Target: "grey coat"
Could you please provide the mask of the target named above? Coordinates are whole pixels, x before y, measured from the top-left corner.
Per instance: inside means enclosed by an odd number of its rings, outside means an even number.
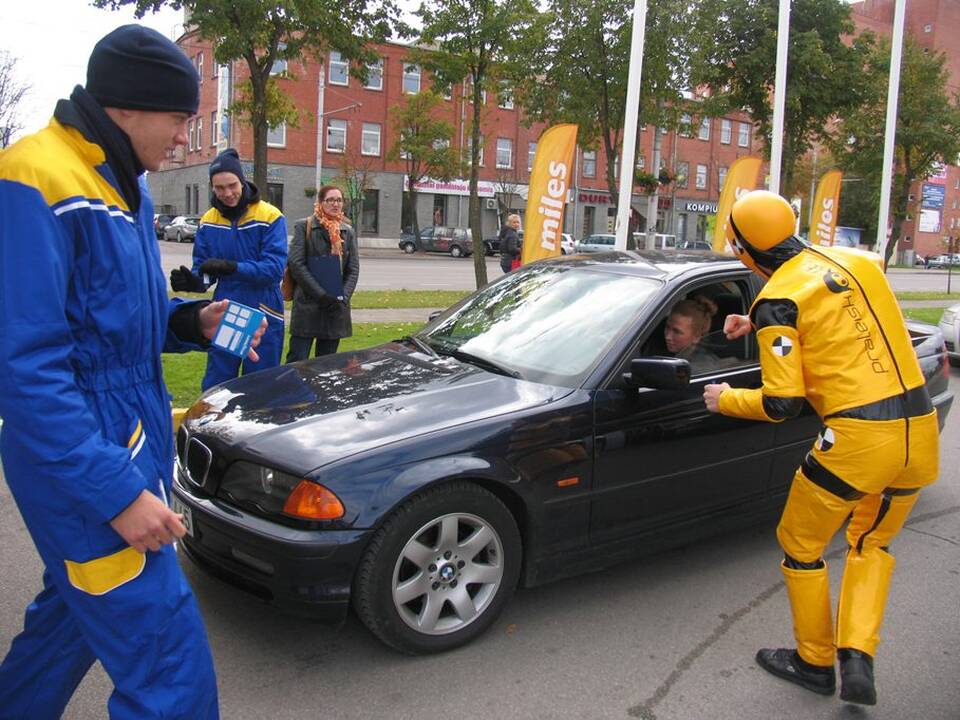
[[[330,254],[330,240],[327,231],[313,218],[310,238],[306,238],[306,219],[296,220],[294,227],[294,235],[289,247],[288,264],[296,284],[293,300],[290,328],[291,335],[332,339],[352,336],[352,325],[350,311],[350,299],[357,285],[359,274],[359,261],[358,250],[353,230],[349,226],[341,225],[340,232],[343,243],[343,254],[341,258],[344,291],[346,300],[342,302],[329,297],[308,270],[307,259],[309,255],[317,256]]]

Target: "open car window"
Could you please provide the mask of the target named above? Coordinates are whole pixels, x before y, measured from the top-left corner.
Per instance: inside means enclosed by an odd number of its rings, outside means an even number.
[[[720,371],[753,365],[758,362],[754,332],[732,341],[726,338],[723,328],[726,317],[730,314],[745,314],[749,311],[750,296],[746,282],[730,280],[686,287],[672,297],[659,312],[658,319],[647,334],[640,339],[637,349],[631,357],[685,357],[690,362],[692,377],[708,375]],[[665,330],[673,307],[683,299],[705,297],[717,306],[717,311],[710,320],[710,326],[697,343],[676,354],[670,352],[666,344]]]

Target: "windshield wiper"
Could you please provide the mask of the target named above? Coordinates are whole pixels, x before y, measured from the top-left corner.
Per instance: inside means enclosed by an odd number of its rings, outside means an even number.
[[[408,342],[412,344],[422,351],[432,356],[437,356],[437,352],[425,341],[413,335],[408,335],[401,338],[401,342]]]
[[[521,379],[522,377],[518,371],[508,368],[490,360],[457,348],[447,349],[442,352],[455,358],[478,366],[486,370],[511,377]]]

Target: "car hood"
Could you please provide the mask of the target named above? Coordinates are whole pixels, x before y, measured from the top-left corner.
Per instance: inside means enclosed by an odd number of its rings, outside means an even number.
[[[292,469],[307,472],[338,459],[415,436],[549,403],[569,394],[571,389],[520,380],[490,372],[451,358],[430,356],[402,343],[391,343],[362,351],[348,352],[252,373],[213,388],[191,407],[183,420],[188,432],[213,439],[219,444],[242,448],[245,455],[272,459]]]

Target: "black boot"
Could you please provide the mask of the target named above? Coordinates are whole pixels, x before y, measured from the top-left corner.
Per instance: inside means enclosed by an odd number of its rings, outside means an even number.
[[[831,695],[835,692],[836,684],[834,667],[813,665],[804,661],[794,649],[782,648],[778,649],[762,649],[757,652],[756,661],[765,670],[776,676],[797,684],[816,693],[824,695]]]
[[[843,701],[865,705],[876,705],[876,694],[873,667],[873,659],[869,654],[850,648],[839,648],[838,655],[840,663],[841,689],[840,697]]]

